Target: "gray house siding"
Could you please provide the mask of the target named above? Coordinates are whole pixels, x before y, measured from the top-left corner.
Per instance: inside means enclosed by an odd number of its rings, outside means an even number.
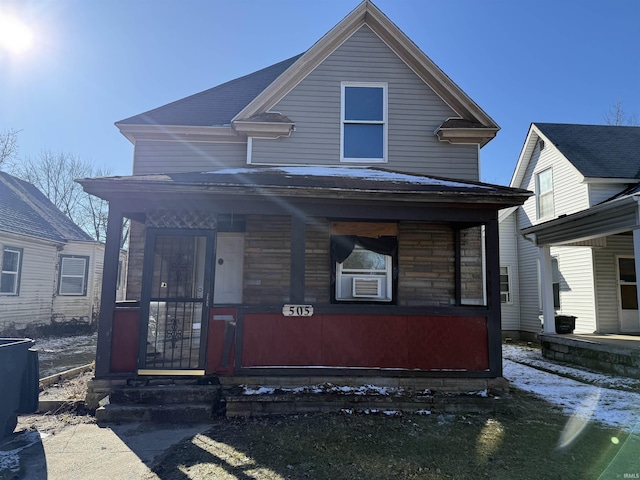
[[[246,142],[230,143],[202,142],[155,141],[139,140],[135,144],[133,175],[164,173],[199,172],[225,168],[246,167]]]
[[[591,207],[609,199],[620,192],[625,189],[626,185],[622,184],[600,184],[594,183],[588,185],[589,203]]]
[[[367,26],[363,26],[271,109],[292,119],[297,127],[290,137],[273,140],[253,138],[252,164],[283,165],[301,164],[324,165],[340,165],[341,82],[386,82],[388,86],[388,163],[374,165],[401,171],[471,180],[479,180],[478,145],[455,145],[439,142],[433,131],[445,120],[457,115],[378,37]]]

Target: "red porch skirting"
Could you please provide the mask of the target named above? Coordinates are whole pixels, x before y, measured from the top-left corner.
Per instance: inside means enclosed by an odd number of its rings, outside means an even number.
[[[311,317],[285,317],[279,314],[260,314],[246,313],[244,317],[242,347],[241,367],[300,367],[309,366],[391,368],[403,369],[483,371],[489,369],[487,322],[485,317],[409,316],[381,315],[315,315]]]

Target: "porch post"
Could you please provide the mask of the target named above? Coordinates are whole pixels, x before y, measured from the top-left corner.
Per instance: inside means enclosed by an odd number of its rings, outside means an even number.
[[[305,300],[305,273],[306,231],[306,217],[300,214],[293,214],[291,221],[291,256],[290,279],[290,302],[293,304],[303,304]]]
[[[640,229],[633,229],[633,236],[634,256],[636,276],[636,282],[638,276],[640,273]],[[640,305],[640,288],[636,288],[637,291],[638,305]],[[640,312],[639,314],[639,323],[640,321]]]
[[[486,261],[487,269],[486,288],[488,292],[487,300],[489,313],[487,329],[488,337],[489,365],[490,371],[497,376],[502,376],[502,344],[501,321],[500,282],[499,235],[499,225],[497,219],[488,221],[485,227],[485,249],[487,253]]]
[[[107,377],[110,371],[110,359],[114,313],[116,296],[118,265],[121,242],[123,215],[121,206],[111,200],[109,207],[105,249],[101,295],[101,303],[98,328],[98,336],[96,357],[95,378]]]
[[[553,287],[552,264],[550,250],[550,246],[539,246],[540,258],[540,279],[542,302],[542,310],[544,322],[544,334],[555,334],[555,313],[553,301]]]

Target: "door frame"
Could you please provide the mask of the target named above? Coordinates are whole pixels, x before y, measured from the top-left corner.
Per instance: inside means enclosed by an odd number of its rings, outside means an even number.
[[[194,229],[147,227],[145,237],[139,323],[139,337],[137,357],[137,375],[201,375],[205,374],[210,305],[213,298],[213,280],[215,273],[215,266],[213,261],[215,249],[216,229]],[[147,339],[151,296],[151,288],[156,240],[158,236],[194,237],[205,237],[206,241],[204,260],[205,264],[203,284],[202,311],[200,338],[198,350],[198,367],[194,369],[153,369],[146,366]]]
[[[635,312],[635,328],[630,329],[625,327],[625,320],[623,317],[625,311],[622,307],[622,298],[621,285],[635,285],[638,289],[638,273],[636,270],[636,282],[623,282],[620,276],[620,259],[634,260],[636,258],[632,255],[616,255],[615,258],[616,284],[618,303],[618,316],[620,333],[637,333],[640,329],[640,310],[625,310],[628,312]],[[631,323],[631,313],[629,313],[627,322]],[[636,299],[637,297],[637,290],[636,292]]]

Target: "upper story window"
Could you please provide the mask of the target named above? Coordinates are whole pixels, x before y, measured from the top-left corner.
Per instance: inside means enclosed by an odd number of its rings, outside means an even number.
[[[387,83],[356,83],[342,82],[341,133],[341,161],[348,162],[387,162]]]
[[[0,295],[18,295],[19,291],[20,278],[22,262],[22,255],[23,251],[21,248],[6,246],[2,250],[2,262],[0,266]]]
[[[553,181],[552,169],[550,168],[537,174],[536,175],[536,191],[537,213],[537,218],[540,219],[553,217],[554,213]]]
[[[86,295],[87,289],[87,285],[89,258],[88,256],[61,256],[59,276],[58,295],[81,296]]]

